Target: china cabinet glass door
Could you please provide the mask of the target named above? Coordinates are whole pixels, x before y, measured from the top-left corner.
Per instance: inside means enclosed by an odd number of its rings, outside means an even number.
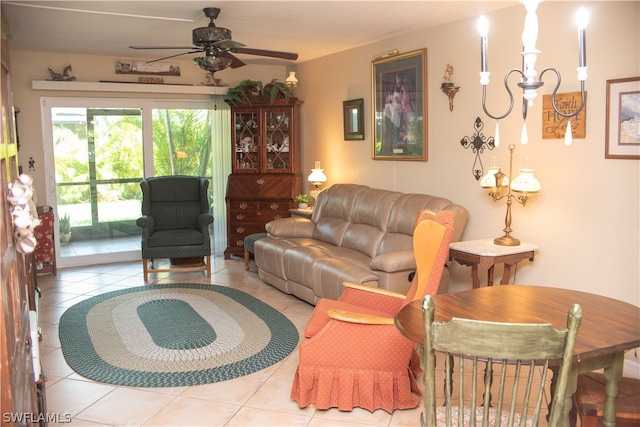
[[[238,112],[234,114],[234,121],[235,125],[234,134],[235,148],[233,168],[234,172],[249,173],[253,172],[256,173],[260,170],[258,149],[260,141],[260,128],[258,122],[259,115],[257,111],[253,112]]]
[[[265,154],[265,172],[269,173],[280,172],[287,173],[291,172],[290,161],[290,152],[289,148],[290,140],[289,126],[290,116],[288,111],[282,110],[267,110],[264,115],[266,142],[264,154]]]

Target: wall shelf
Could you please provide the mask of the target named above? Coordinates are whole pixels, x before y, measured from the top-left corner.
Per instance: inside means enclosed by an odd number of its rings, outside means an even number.
[[[118,82],[89,82],[67,81],[45,81],[35,80],[31,82],[33,90],[50,90],[73,91],[81,91],[88,92],[92,91],[105,92],[124,92],[182,94],[221,95],[226,95],[228,87],[180,85],[162,84],[149,84]]]

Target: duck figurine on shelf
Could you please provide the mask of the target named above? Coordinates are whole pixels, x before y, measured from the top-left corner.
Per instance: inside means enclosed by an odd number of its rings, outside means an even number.
[[[72,81],[76,79],[76,77],[75,76],[71,76],[70,73],[72,69],[71,65],[67,65],[64,69],[62,74],[56,72],[50,68],[48,68],[49,74],[50,72],[51,77],[50,81]]]

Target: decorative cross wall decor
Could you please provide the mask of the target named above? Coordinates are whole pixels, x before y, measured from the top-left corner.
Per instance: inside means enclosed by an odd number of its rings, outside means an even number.
[[[484,125],[480,117],[477,117],[474,124],[475,133],[471,136],[466,136],[459,141],[464,148],[471,148],[473,153],[476,155],[472,168],[472,173],[477,181],[484,175],[484,169],[480,155],[487,147],[492,151],[495,147],[495,141],[494,137],[486,137],[482,132]]]

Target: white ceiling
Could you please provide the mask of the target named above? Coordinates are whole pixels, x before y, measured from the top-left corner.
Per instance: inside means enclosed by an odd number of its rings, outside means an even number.
[[[477,0],[461,1],[242,1],[49,1],[1,0],[3,23],[8,23],[10,49],[35,51],[109,55],[123,57],[157,58],[179,53],[179,50],[131,50],[128,45],[191,46],[191,32],[193,28],[206,26],[209,22],[202,12],[203,7],[217,7],[222,9],[215,25],[233,30],[232,39],[251,48],[299,53],[298,63],[415,31],[482,14],[501,8],[516,6],[518,0],[481,1]],[[237,54],[244,63],[272,63],[280,60]]]

